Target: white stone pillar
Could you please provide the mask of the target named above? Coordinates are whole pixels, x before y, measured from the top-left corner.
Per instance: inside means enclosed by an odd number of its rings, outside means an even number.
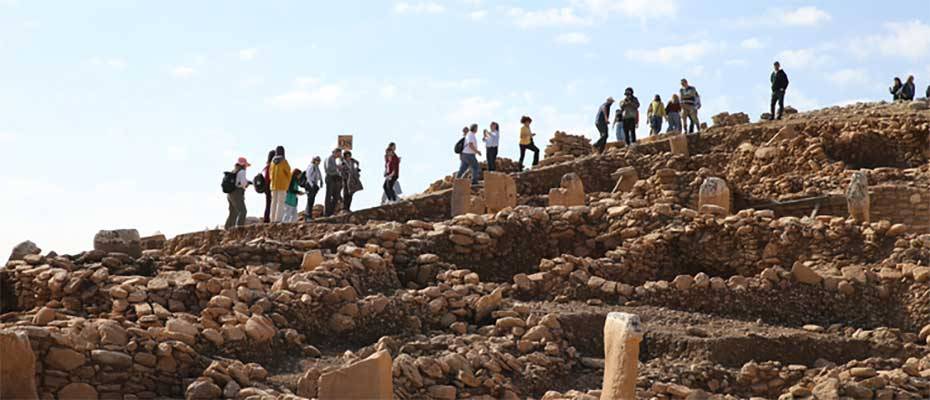
[[[643,337],[643,333],[639,316],[633,314],[618,312],[610,312],[606,319],[604,329],[605,365],[601,400],[635,400],[638,365],[639,347]]]

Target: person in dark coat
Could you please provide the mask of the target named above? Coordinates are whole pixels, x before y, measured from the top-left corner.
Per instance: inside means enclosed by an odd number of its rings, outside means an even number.
[[[893,101],[901,100],[901,94],[903,85],[899,77],[895,77],[893,80],[893,85],[889,89],[890,95],[891,93],[893,97]]]
[[[789,81],[787,75],[781,67],[779,62],[777,60],[774,64],[774,70],[771,75],[770,78],[772,92],[770,108],[771,116],[772,119],[781,119],[784,111],[784,99],[786,90],[789,84]],[[778,105],[778,111],[776,115],[776,102]]]

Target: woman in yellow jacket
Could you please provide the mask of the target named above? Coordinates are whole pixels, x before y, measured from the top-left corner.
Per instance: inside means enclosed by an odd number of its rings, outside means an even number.
[[[285,212],[285,201],[288,189],[290,185],[292,171],[285,157],[285,151],[283,146],[278,146],[275,150],[275,155],[270,165],[270,188],[272,196],[271,218],[271,222],[282,222]]]
[[[666,110],[658,93],[648,107],[647,113],[647,117],[650,124],[650,135],[661,133],[662,129],[662,122],[666,115]]]
[[[528,116],[522,116],[520,123],[521,123],[519,149],[520,147],[520,154],[519,163],[522,170],[524,164],[523,164],[526,151],[529,150],[533,152],[533,160],[532,165],[535,166],[539,163],[539,148],[534,144],[533,137],[536,135],[531,131],[530,126],[532,119]]]

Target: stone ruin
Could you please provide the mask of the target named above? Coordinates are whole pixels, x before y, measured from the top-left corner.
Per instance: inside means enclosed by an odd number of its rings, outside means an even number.
[[[711,127],[698,138],[686,137],[687,152],[674,150],[668,136],[633,147],[612,147],[600,155],[572,154],[528,171],[485,175],[485,184],[472,188],[469,179],[392,204],[298,224],[260,224],[180,235],[173,238],[104,231],[80,254],[45,253],[34,244],[20,245],[0,272],[0,397],[56,399],[328,399],[341,398],[454,399],[921,399],[930,398],[930,231],[930,112],[901,103],[836,107],[791,116],[782,121]],[[880,143],[894,143],[863,167],[857,153],[866,141],[841,139],[847,132],[869,132]]]

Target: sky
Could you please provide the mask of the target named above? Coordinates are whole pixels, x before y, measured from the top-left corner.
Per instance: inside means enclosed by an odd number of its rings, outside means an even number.
[[[892,77],[915,74],[920,94],[930,82],[930,13],[925,0],[883,2],[880,8],[872,1],[751,1],[609,0],[491,1],[487,0],[197,1],[78,1],[0,0],[0,253],[29,238],[47,252],[74,253],[92,248],[93,235],[100,229],[137,228],[143,236],[162,231],[169,236],[223,225],[228,203],[220,188],[221,175],[242,155],[252,161],[251,177],[273,146],[284,145],[292,167],[304,168],[314,155],[327,156],[341,134],[352,134],[366,189],[356,195],[356,209],[380,203],[384,147],[395,141],[401,161],[400,183],[407,194],[418,192],[459,166],[452,148],[465,124],[498,121],[502,126],[500,156],[516,158],[519,116],[532,115],[537,144],[542,149],[556,130],[595,137],[594,112],[607,96],[622,97],[623,89],[632,86],[643,103],[657,93],[667,100],[684,76],[702,93],[702,120],[722,111],[750,113],[754,121],[768,107],[771,62],[780,60],[791,81],[785,103],[804,110],[865,100],[884,100]],[[262,214],[264,196],[248,191],[249,215]]]

